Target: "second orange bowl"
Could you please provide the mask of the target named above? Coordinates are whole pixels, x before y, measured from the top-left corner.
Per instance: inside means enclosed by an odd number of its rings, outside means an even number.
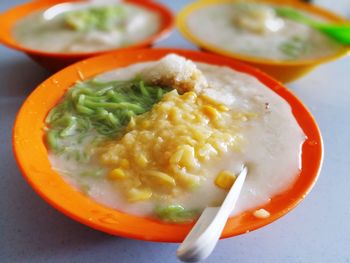
[[[63,2],[68,2],[65,0],[37,0],[20,5],[9,10],[0,15],[0,22],[1,26],[0,35],[0,42],[14,49],[25,53],[40,65],[54,72],[80,60],[114,51],[122,51],[132,49],[138,49],[148,47],[155,43],[157,41],[169,34],[174,24],[174,18],[171,11],[162,5],[152,1],[132,0],[124,0],[126,2],[146,8],[159,14],[161,18],[161,24],[159,30],[153,35],[140,42],[131,45],[126,47],[109,50],[104,50],[96,52],[80,53],[58,53],[41,51],[28,48],[15,41],[12,35],[12,29],[17,22],[26,16],[38,10],[50,7]],[[69,1],[76,1],[74,0],[67,0]]]

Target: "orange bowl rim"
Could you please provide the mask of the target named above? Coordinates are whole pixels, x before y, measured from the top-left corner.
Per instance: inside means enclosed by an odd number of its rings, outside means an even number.
[[[323,159],[323,144],[320,131],[312,115],[299,99],[280,83],[262,72],[245,64],[230,58],[202,52],[177,49],[146,49],[111,53],[81,61],[68,67],[53,75],[37,87],[26,100],[17,115],[13,130],[13,149],[16,161],[25,178],[36,192],[51,205],[61,212],[78,221],[95,229],[114,235],[144,240],[164,242],[181,242],[193,225],[193,223],[180,225],[163,223],[149,218],[139,217],[123,213],[100,204],[85,196],[63,181],[61,177],[52,170],[44,142],[43,135],[44,120],[48,112],[57,102],[69,87],[83,76],[81,80],[88,79],[96,75],[119,67],[123,67],[134,63],[157,60],[167,54],[174,53],[184,56],[195,61],[218,65],[226,66],[253,76],[288,102],[297,121],[303,130],[307,137],[302,150],[302,170],[293,186],[282,193],[273,197],[269,203],[259,207],[268,210],[272,215],[267,218],[257,218],[252,215],[253,209],[233,217],[229,219],[223,232],[221,238],[225,238],[249,232],[271,223],[287,213],[303,200],[310,191],[318,178]]]

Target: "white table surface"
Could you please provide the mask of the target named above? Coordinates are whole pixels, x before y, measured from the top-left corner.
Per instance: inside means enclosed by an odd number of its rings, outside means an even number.
[[[350,58],[347,57],[320,67],[307,76],[287,86],[309,107],[316,119],[323,134],[325,150],[324,164],[319,180],[310,194],[300,205],[287,215],[272,224],[251,233],[220,241],[216,249],[206,262],[258,262],[264,263],[279,262],[292,263],[296,262],[317,263],[330,262],[341,263],[350,262],[350,117]],[[24,55],[4,47],[0,46],[0,216],[0,263],[15,262],[85,262],[150,262],[154,263],[177,262],[175,256],[176,244],[154,243],[115,237],[93,230],[70,219],[58,212],[47,204],[33,191],[22,177],[12,154],[11,131],[16,113],[27,95],[41,82],[51,74],[41,68]],[[158,42],[157,46],[168,46],[193,49],[195,47],[181,37],[175,30],[168,39]],[[320,0],[319,3],[350,16],[350,0]],[[174,11],[178,11],[187,1],[162,1]],[[18,0],[6,1],[0,0],[0,12],[24,1]]]

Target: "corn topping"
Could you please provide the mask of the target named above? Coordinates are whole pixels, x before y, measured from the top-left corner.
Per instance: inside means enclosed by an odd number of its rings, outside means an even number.
[[[232,173],[229,171],[223,170],[225,171],[221,171],[217,176],[215,180],[215,184],[220,188],[224,189],[225,190],[229,190],[232,186],[236,179],[236,175]]]
[[[151,111],[134,117],[128,127],[124,136],[116,141],[110,142],[99,149],[101,164],[111,165],[112,169],[108,178],[114,180],[123,178],[115,183],[125,195],[130,202],[142,201],[151,198],[172,198],[198,186],[206,179],[207,169],[212,161],[219,160],[228,150],[239,150],[242,139],[240,132],[240,126],[243,118],[234,118],[233,114],[238,114],[228,110],[226,106],[190,91],[180,96],[175,90],[166,94],[158,104],[154,105]],[[227,189],[234,183],[235,176],[229,176],[227,172],[221,172],[215,182],[220,188]]]
[[[127,193],[127,198],[129,202],[144,201],[150,199],[152,195],[152,191],[150,189],[146,188],[142,189],[143,188],[131,188]]]
[[[126,176],[125,172],[120,168],[115,168],[117,169],[114,169],[109,173],[108,178],[112,180],[124,179]]]

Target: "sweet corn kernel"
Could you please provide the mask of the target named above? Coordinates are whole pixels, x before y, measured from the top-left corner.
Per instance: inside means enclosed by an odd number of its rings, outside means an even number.
[[[150,180],[154,180],[155,181],[160,185],[166,186],[170,186],[171,187],[176,185],[175,179],[167,174],[162,172],[156,171],[149,171],[145,173],[145,176],[149,178]]]
[[[145,167],[147,166],[148,162],[148,161],[145,155],[143,154],[139,154],[141,155],[137,156],[136,161],[139,166],[144,168]]]
[[[121,168],[128,169],[130,166],[129,161],[126,159],[122,159],[119,164]]]
[[[205,139],[205,135],[199,130],[197,129],[193,129],[192,132],[192,137],[197,141],[203,141]]]
[[[197,141],[204,141],[208,139],[213,133],[213,132],[205,128],[198,127],[196,128],[192,127],[194,128],[191,128],[192,134],[193,132],[194,137],[197,137],[198,136],[199,140]],[[199,136],[196,134],[200,134],[200,136]]]
[[[174,123],[178,122],[181,117],[180,111],[178,110],[179,109],[173,108],[169,110],[168,116],[169,120],[173,122]]]
[[[130,142],[134,142],[135,140],[135,136],[134,134],[130,132],[131,133],[127,133],[124,137],[123,140],[128,143]]]
[[[215,180],[215,184],[220,188],[224,189],[225,190],[229,190],[232,186],[236,179],[236,175],[235,175],[229,171],[224,171],[226,170],[222,171],[217,175],[217,176]]]
[[[127,198],[129,202],[134,202],[146,200],[150,199],[152,195],[152,191],[150,189],[146,188],[141,189],[137,188],[131,188],[127,193]]]
[[[213,139],[209,141],[214,148],[220,153],[226,153],[228,151],[228,147],[231,146],[229,139],[225,140],[223,140],[219,138],[211,138]]]
[[[229,108],[226,106],[222,104],[220,105],[219,106],[218,104],[217,109],[222,112],[226,112],[229,111]]]
[[[174,105],[171,103],[163,103],[159,105],[159,110],[165,112],[172,108]]]
[[[198,149],[198,155],[200,159],[204,160],[208,160],[213,156],[217,155],[218,153],[218,151],[210,144],[208,143]]]
[[[194,121],[193,120],[197,119],[196,118],[196,115],[187,113],[185,114],[183,114],[185,120],[189,121],[190,123]]]
[[[143,120],[145,121],[141,122],[141,126],[144,130],[145,129],[149,128],[150,124],[150,121],[148,120]]]
[[[183,144],[189,144],[187,145],[193,146],[197,144],[197,141],[192,138],[189,136],[183,136],[182,138],[178,138],[183,140],[181,142],[185,143]]]
[[[180,149],[176,151],[170,158],[169,162],[172,164],[178,164],[180,161],[183,155],[184,151],[183,149]]]
[[[220,103],[219,102],[210,97],[206,95],[200,95],[199,98],[203,101],[207,103],[212,105],[216,105]]]
[[[173,167],[172,169],[175,171],[176,181],[178,184],[187,189],[193,189],[197,187],[200,183],[200,177],[196,175],[182,171],[183,170],[178,169],[178,167]]]
[[[127,129],[130,130],[132,130],[136,125],[135,119],[133,116],[129,119],[131,120],[129,121]]]
[[[183,94],[183,97],[184,99],[193,103],[195,102],[197,98],[197,94],[195,92],[191,91],[189,92],[187,92]]]
[[[205,106],[202,107],[202,110],[205,115],[211,119],[215,119],[215,118],[219,117],[219,113],[214,107],[205,105]]]
[[[183,153],[180,160],[179,159],[178,165],[181,167],[185,167],[188,169],[192,169],[198,167],[198,162],[195,157],[194,150],[194,148],[188,145],[185,145],[181,148],[183,149]]]
[[[164,138],[165,137],[170,137],[172,133],[171,131],[166,130],[162,130],[159,134],[160,136]]]
[[[169,159],[171,156],[171,152],[170,151],[166,151],[163,156],[164,156],[165,159]]]
[[[112,180],[116,180],[123,179],[127,176],[126,175],[122,168],[115,168],[117,169],[113,169],[108,175],[108,178]]]
[[[206,118],[202,115],[204,114],[196,114],[193,123],[195,123],[195,125],[207,125],[209,122],[208,118]]]

